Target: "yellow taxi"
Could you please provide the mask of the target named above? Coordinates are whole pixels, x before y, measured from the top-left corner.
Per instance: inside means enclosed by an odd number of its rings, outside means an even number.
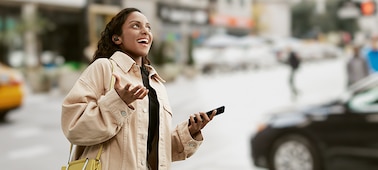
[[[6,116],[9,111],[16,109],[22,105],[23,101],[24,92],[23,90],[24,80],[22,75],[19,71],[15,69],[0,63],[0,121],[4,121]]]

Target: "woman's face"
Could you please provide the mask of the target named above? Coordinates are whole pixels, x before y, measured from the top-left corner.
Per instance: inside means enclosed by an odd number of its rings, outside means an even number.
[[[131,12],[122,26],[122,34],[119,38],[119,41],[114,42],[117,44],[118,42],[120,46],[123,51],[129,55],[134,58],[147,56],[148,53],[150,49],[153,39],[153,35],[152,35],[150,23],[149,24],[148,20],[142,13],[138,12]]]

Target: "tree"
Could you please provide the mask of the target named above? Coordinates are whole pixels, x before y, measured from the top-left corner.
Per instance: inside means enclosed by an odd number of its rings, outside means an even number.
[[[337,12],[339,8],[339,4],[344,0],[328,0],[326,3],[326,12],[322,14],[317,14],[314,7],[316,2],[312,1],[303,1],[292,7],[292,20],[293,36],[300,38],[316,38],[317,33],[324,33],[342,31],[350,33],[351,35],[359,29],[356,18],[344,19],[338,17]]]
[[[193,39],[193,38],[194,37],[190,36],[188,38],[188,58],[187,65],[192,66],[196,63],[195,62],[193,56],[193,42],[194,44]]]

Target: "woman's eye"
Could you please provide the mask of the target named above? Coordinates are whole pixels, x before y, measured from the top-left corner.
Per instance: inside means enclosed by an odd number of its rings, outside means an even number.
[[[136,24],[131,27],[135,28],[139,28],[140,27]]]

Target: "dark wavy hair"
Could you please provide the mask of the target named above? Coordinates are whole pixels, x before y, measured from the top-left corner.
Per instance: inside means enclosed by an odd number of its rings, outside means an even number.
[[[129,15],[133,12],[138,12],[142,13],[139,9],[135,8],[125,8],[112,18],[110,22],[106,25],[105,29],[101,32],[101,37],[98,43],[97,48],[97,49],[94,54],[92,62],[99,58],[110,58],[113,53],[117,51],[122,51],[122,49],[112,41],[112,36],[115,35],[121,35],[122,33],[122,26],[126,20]],[[149,64],[151,63],[147,56],[143,56],[143,63],[145,64]]]

